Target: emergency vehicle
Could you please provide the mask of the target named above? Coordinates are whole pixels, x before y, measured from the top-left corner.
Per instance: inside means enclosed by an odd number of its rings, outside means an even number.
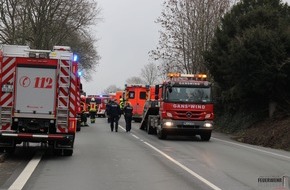
[[[54,46],[53,51],[47,50],[39,50],[31,49],[27,46],[9,45],[3,45],[0,49],[0,83],[1,87],[0,98],[0,151],[14,152],[15,146],[24,142],[37,142],[46,143],[53,148],[55,154],[62,155],[71,156],[73,152],[77,121],[76,117],[79,99],[79,95],[80,87],[78,83],[78,66],[73,54],[68,46]]]
[[[116,99],[116,93],[109,93],[109,100],[113,100]]]
[[[144,107],[143,118],[141,122],[140,129],[144,129],[150,134],[157,133],[158,138],[165,139],[169,135],[200,135],[202,141],[209,141],[210,139],[213,128],[213,118],[214,120],[213,106],[211,88],[211,83],[206,80],[206,75],[202,74],[192,74],[168,73],[168,79],[161,84],[156,85],[154,89],[155,95],[155,100],[149,99]]]
[[[105,117],[106,115],[106,105],[109,101],[110,100],[110,96],[108,95],[98,95],[97,99],[96,97],[97,109],[97,117]]]
[[[125,99],[130,102],[132,107],[133,107],[133,115],[132,120],[134,120],[136,122],[141,122],[143,115],[143,111],[146,100],[149,98],[150,94],[150,87],[149,85],[135,84],[131,84],[127,85],[126,83],[125,88]]]

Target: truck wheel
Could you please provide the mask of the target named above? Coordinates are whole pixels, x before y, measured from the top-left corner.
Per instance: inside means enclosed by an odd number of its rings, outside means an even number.
[[[73,150],[71,149],[64,149],[63,152],[64,156],[72,156],[73,152]]]
[[[14,146],[15,147],[10,147],[6,148],[6,152],[9,154],[14,154],[16,147]]]
[[[62,154],[62,150],[60,149],[53,149],[53,154],[56,156],[61,156]]]
[[[81,131],[81,127],[80,124],[77,124],[77,128],[76,131]]]
[[[204,141],[209,141],[211,137],[211,132],[207,132],[207,133],[200,134],[201,140]]]
[[[158,130],[157,128],[157,135],[159,139],[166,139],[166,135],[162,129]]]

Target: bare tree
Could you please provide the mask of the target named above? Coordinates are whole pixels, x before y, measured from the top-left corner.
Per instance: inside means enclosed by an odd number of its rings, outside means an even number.
[[[106,88],[103,92],[105,94],[114,93],[114,92],[122,90],[122,89],[118,87],[115,85],[110,85],[110,86]]]
[[[145,83],[142,79],[142,78],[134,76],[134,77],[129,78],[126,80],[126,84],[145,84]]]
[[[89,78],[90,69],[95,67],[99,62],[100,58],[94,45],[95,40],[88,29],[97,23],[100,12],[100,8],[95,0],[69,0],[71,1],[61,0],[0,0],[0,42],[7,44],[29,45],[31,48],[44,49],[50,49],[55,45],[66,45],[71,46],[74,51],[80,55],[80,62],[83,69],[86,69],[87,78]]]
[[[172,0],[165,0],[163,4],[164,8],[160,17],[155,21],[161,25],[162,29],[160,32],[160,38],[158,47],[150,52],[150,56],[155,60],[162,60],[161,67],[167,67],[163,70],[176,71],[188,73],[206,72],[203,57],[203,52],[209,49],[209,45],[214,34],[215,29],[219,24],[221,18],[230,6],[230,0],[186,0],[182,1]]]
[[[142,77],[144,82],[149,85],[151,85],[158,81],[160,77],[159,76],[158,69],[156,65],[157,64],[152,63],[148,63],[148,64],[144,66],[145,67],[141,69],[141,77]]]

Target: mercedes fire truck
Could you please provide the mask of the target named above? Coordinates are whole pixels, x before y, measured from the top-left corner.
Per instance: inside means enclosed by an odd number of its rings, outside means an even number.
[[[200,135],[202,141],[209,141],[210,139],[213,128],[213,121],[214,117],[212,96],[211,89],[211,83],[206,80],[207,75],[201,74],[192,74],[168,73],[168,79],[161,84],[155,86],[155,88],[151,88],[155,93],[155,100],[150,99],[149,98],[144,107],[143,118],[141,122],[140,129],[146,130],[150,134],[157,133],[157,136],[161,139],[165,139],[169,135]]]

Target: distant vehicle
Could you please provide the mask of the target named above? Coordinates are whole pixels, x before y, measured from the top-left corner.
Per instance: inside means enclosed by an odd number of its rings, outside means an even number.
[[[74,59],[74,55],[67,46],[54,46],[53,51],[47,50],[39,50],[31,49],[27,46],[9,45],[2,45],[0,52],[0,71],[1,75],[0,84],[2,88],[0,95],[0,151],[13,152],[16,145],[25,142],[37,142],[48,143],[57,155],[64,155],[71,156],[73,152],[74,143],[77,124],[77,115],[80,87],[78,80],[78,64]]]
[[[136,122],[141,122],[142,119],[144,106],[147,99],[149,98],[150,94],[150,88],[148,85],[136,84],[128,84],[130,85],[125,85],[125,99],[130,102],[133,108],[133,115],[132,119]]]
[[[97,111],[97,117],[105,117],[106,115],[106,105],[109,101],[111,99],[109,95],[98,95],[97,99],[96,97]]]
[[[157,136],[161,139],[165,139],[169,135],[200,135],[202,141],[210,141],[213,125],[213,118],[214,120],[213,106],[211,90],[211,84],[206,79],[206,75],[202,74],[192,74],[169,73],[166,81],[161,84],[156,85],[155,88],[151,88],[155,93],[155,98],[152,99],[153,95],[149,98],[144,107],[143,118],[141,122],[140,129],[146,130],[150,135],[157,132]]]
[[[112,100],[116,99],[116,93],[109,93],[109,97],[111,101]]]

